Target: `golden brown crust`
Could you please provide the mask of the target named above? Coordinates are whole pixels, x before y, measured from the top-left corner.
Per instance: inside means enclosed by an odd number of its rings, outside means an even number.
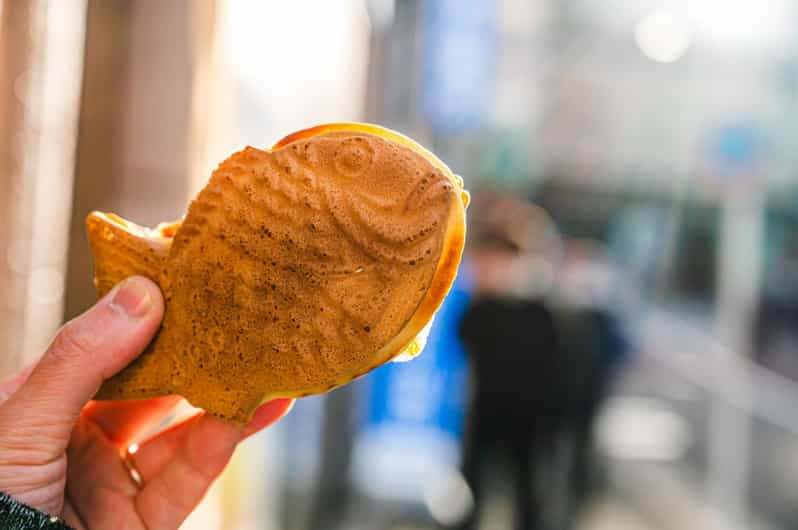
[[[205,189],[193,201],[164,261],[145,260],[147,266],[135,270],[159,281],[167,301],[163,329],[148,350],[138,360],[104,385],[99,397],[120,399],[177,393],[218,416],[244,422],[263,398],[311,394],[338,386],[370,370],[399,353],[431,317],[451,284],[462,249],[464,233],[462,191],[446,171],[418,152],[378,136],[358,131],[336,131],[296,138],[272,152],[249,148],[235,154],[217,168]],[[104,229],[88,223],[97,262],[98,287],[112,285],[128,270],[120,265],[142,256],[142,247],[115,235],[113,240],[126,242],[115,254],[107,248],[114,244],[96,235]]]

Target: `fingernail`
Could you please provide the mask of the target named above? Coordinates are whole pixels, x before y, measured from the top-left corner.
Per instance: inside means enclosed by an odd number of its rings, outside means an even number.
[[[132,318],[139,318],[145,316],[153,306],[151,294],[141,279],[133,277],[125,280],[118,285],[110,303],[112,308]]]

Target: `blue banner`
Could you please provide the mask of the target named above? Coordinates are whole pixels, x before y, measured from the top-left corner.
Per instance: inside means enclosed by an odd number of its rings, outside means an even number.
[[[496,4],[490,0],[427,0],[424,4],[424,26],[423,66],[421,84],[422,112],[433,128],[442,133],[453,133],[480,125],[488,111],[495,74],[497,41],[496,24]]]
[[[458,333],[458,326],[470,300],[467,274],[462,270],[450,293],[437,313],[425,348],[417,358],[405,363],[390,363],[376,370],[361,382],[363,408],[361,426],[356,437],[353,474],[355,482],[372,494],[383,497],[408,500],[417,498],[419,483],[428,475],[442,469],[452,469],[458,466],[465,411],[466,390],[468,369],[465,355]]]

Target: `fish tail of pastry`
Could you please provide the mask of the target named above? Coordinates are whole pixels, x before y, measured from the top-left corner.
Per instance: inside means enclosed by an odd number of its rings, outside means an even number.
[[[165,237],[158,232],[131,223],[113,214],[94,212],[87,217],[86,223],[89,242],[94,259],[95,272],[94,281],[98,296],[103,296],[119,282],[130,276],[141,275],[158,282],[163,263],[171,243],[171,238]]]
[[[117,284],[126,278],[135,275],[145,276],[160,284],[164,262],[171,246],[172,235],[179,224],[163,224],[154,229],[142,227],[111,214],[93,212],[86,219],[88,238],[94,259],[95,275],[94,281],[98,297],[102,297]],[[105,382],[95,398],[108,400],[127,399],[139,399],[165,395],[162,381],[167,379],[163,372],[165,368],[150,353],[155,343],[151,343],[142,355],[132,362],[129,367]]]

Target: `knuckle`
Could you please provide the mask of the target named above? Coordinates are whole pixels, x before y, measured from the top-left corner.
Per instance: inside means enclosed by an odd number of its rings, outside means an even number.
[[[50,352],[51,356],[56,360],[63,360],[68,361],[80,358],[85,358],[91,356],[96,348],[96,342],[91,333],[88,332],[85,327],[78,326],[71,322],[63,326],[61,330],[57,335],[51,347]]]

